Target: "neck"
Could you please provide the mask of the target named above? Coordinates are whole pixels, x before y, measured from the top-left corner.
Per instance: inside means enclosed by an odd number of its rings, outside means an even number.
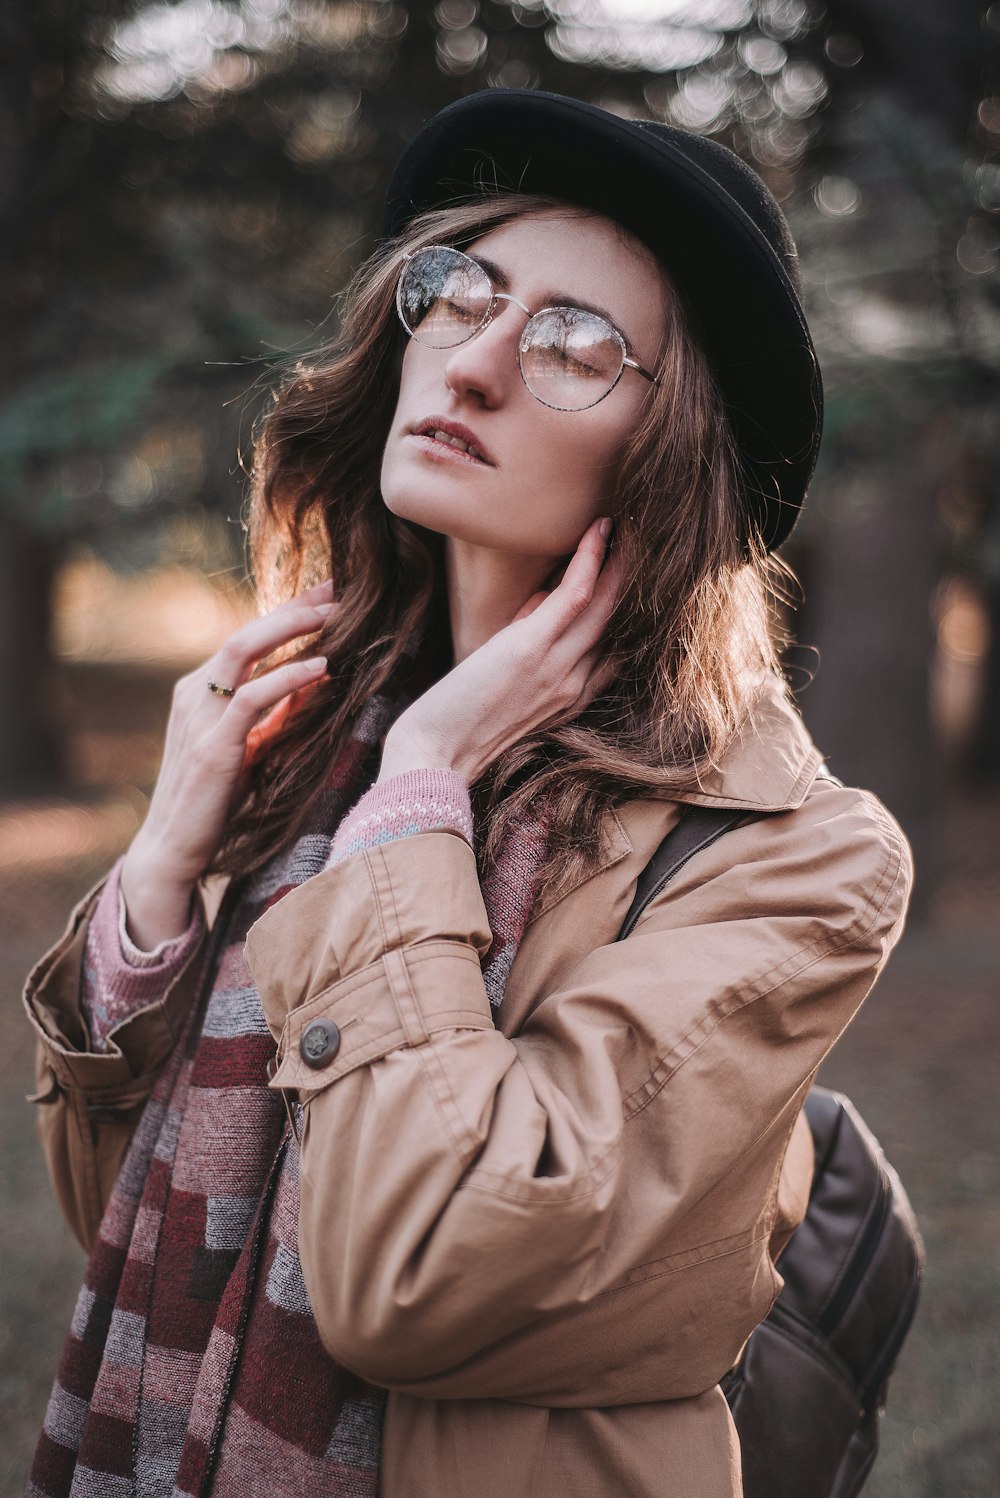
[[[555,558],[533,557],[499,551],[446,537],[445,560],[448,603],[455,665],[459,663],[512,621],[530,597],[542,587],[552,570]]]

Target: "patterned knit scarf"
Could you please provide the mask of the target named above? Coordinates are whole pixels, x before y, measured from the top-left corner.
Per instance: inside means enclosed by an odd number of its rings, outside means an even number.
[[[267,1067],[275,1050],[242,949],[249,926],[283,895],[323,870],[340,817],[375,774],[379,741],[402,703],[374,700],[331,773],[321,831],[307,835],[245,886],[231,888],[202,958],[198,1001],[137,1127],[92,1251],[26,1490],[28,1498],[247,1498],[258,1494],[273,1498],[375,1498],[384,1394],[338,1366],[319,1341],[298,1257],[298,1152],[280,1097],[267,1088]],[[544,843],[536,834],[514,849],[485,892],[496,939],[484,967],[490,1000],[498,1004],[535,892]]]

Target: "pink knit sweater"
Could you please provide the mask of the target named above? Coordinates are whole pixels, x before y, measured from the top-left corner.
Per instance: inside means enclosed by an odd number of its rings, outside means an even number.
[[[83,1007],[89,1024],[93,1051],[104,1051],[115,1028],[159,997],[165,986],[183,966],[203,934],[201,909],[197,904],[187,930],[177,938],[160,943],[151,953],[140,950],[128,935],[126,907],[120,890],[120,863],[115,866],[101,894],[88,935],[84,958]],[[448,770],[422,770],[403,773],[371,787],[341,822],[331,847],[328,868],[363,849],[408,836],[437,830],[460,836],[472,844],[473,824],[469,791],[461,775]],[[498,1006],[510,966],[533,903],[546,844],[544,828],[533,823],[512,840],[507,855],[483,891],[494,939],[484,966],[484,978],[491,1003]]]

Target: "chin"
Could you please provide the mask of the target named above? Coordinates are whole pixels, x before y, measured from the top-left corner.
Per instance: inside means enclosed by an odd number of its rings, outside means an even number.
[[[394,496],[384,498],[386,508],[398,518],[446,538],[485,548],[517,551],[529,549],[511,545],[513,538],[508,534],[497,534],[496,529],[484,521],[477,524],[476,518],[467,513],[456,513],[455,509],[440,502],[423,502],[411,496]]]
[[[454,506],[443,501],[441,496],[422,493],[410,486],[400,485],[385,485],[382,492],[383,502],[387,510],[398,518],[444,535],[454,534],[456,527],[460,522]]]
[[[387,510],[398,518],[438,534],[474,544],[494,547],[504,542],[494,533],[496,529],[495,516],[491,526],[487,516],[476,516],[471,509],[469,497],[461,493],[448,492],[453,486],[436,482],[428,483],[426,474],[418,474],[415,482],[413,476],[393,471],[387,464],[382,475],[382,498]]]
[[[532,514],[500,517],[496,503],[485,506],[481,495],[477,506],[474,496],[466,489],[453,489],[452,485],[438,482],[429,485],[422,473],[414,483],[387,466],[383,471],[382,496],[386,508],[398,518],[455,541],[481,548],[534,559],[541,557],[556,560],[567,557],[573,552],[588,521],[581,520],[577,534],[539,533],[537,506]]]

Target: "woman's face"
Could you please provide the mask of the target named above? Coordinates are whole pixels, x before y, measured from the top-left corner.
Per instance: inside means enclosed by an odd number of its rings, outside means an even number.
[[[499,301],[493,321],[470,341],[451,349],[435,350],[410,339],[404,355],[397,405],[382,464],[382,495],[392,513],[460,541],[525,556],[559,558],[572,552],[586,527],[600,514],[615,512],[614,494],[622,450],[653,391],[649,381],[627,367],[612,393],[588,410],[567,412],[546,407],[533,397],[522,381],[517,364],[517,345],[527,319],[513,303]],[[598,310],[624,334],[631,358],[655,373],[666,337],[668,300],[664,280],[651,254],[607,218],[568,208],[523,216],[481,236],[467,253],[491,260],[506,275],[506,289],[533,312],[562,299]],[[427,433],[435,424],[454,423],[483,457],[479,459]]]

